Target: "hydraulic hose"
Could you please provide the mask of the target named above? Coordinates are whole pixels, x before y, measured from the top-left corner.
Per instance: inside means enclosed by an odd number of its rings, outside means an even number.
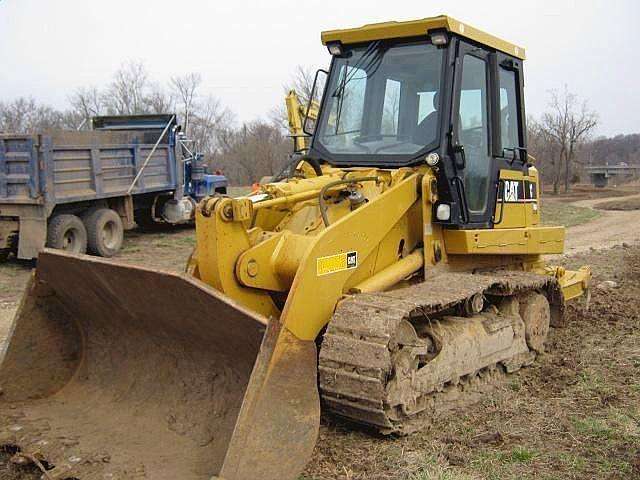
[[[328,183],[320,190],[319,195],[319,207],[323,222],[326,228],[330,225],[326,210],[327,209],[325,200],[324,198],[327,190],[338,185],[349,184],[357,183],[367,181],[377,181],[380,179],[376,176],[371,176],[369,177],[363,177],[351,179],[343,179]]]
[[[289,162],[285,166],[278,174],[274,176],[272,181],[277,182],[291,177],[293,171],[297,165],[301,162],[305,162],[309,164],[313,169],[316,175],[319,176],[323,175],[320,163],[317,159],[311,157],[307,157],[294,154]]]

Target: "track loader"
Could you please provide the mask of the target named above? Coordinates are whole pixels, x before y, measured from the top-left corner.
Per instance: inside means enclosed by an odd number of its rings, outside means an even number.
[[[452,408],[468,408],[504,376],[532,363],[543,350],[550,325],[561,325],[565,302],[585,295],[591,275],[587,266],[575,272],[545,264],[543,255],[563,252],[565,228],[541,225],[539,175],[527,152],[523,84],[524,50],[445,15],[408,22],[391,22],[322,33],[322,39],[332,57],[313,132],[293,161],[289,176],[243,198],[209,197],[199,203],[196,215],[197,245],[184,274],[174,274],[52,251],[42,253],[13,324],[0,366],[0,445],[19,463],[32,462],[54,479],[296,479],[312,454],[319,427],[321,409],[389,434],[408,434],[429,424],[432,417]]]

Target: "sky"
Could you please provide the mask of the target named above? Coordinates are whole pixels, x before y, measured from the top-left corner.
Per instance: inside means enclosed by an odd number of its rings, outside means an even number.
[[[374,22],[413,19],[446,14],[526,48],[525,77],[527,114],[538,116],[548,107],[550,89],[561,90],[566,86],[600,115],[597,134],[610,136],[622,133],[640,133],[640,0],[568,0],[398,1],[346,0],[264,1],[232,0],[0,0],[0,100],[6,101],[21,96],[29,96],[59,108],[66,108],[68,95],[76,88],[86,86],[104,87],[121,64],[129,60],[142,61],[154,79],[164,83],[172,76],[198,71],[203,77],[202,92],[214,96],[236,113],[238,122],[267,117],[269,111],[283,101],[284,85],[290,80],[297,65],[319,68],[328,66],[330,56],[320,41],[320,31],[332,29],[355,27]]]

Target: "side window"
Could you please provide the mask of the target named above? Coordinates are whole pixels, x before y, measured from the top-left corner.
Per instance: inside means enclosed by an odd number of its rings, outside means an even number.
[[[516,73],[512,70],[508,70],[501,67],[499,68],[500,108],[501,142],[502,149],[512,148],[521,146],[519,132],[519,114],[516,95],[517,81]]]
[[[386,135],[396,135],[398,131],[398,125],[400,106],[400,102],[401,82],[391,79],[387,79],[385,87],[383,108],[381,130],[381,134]]]
[[[487,207],[491,168],[491,157],[489,153],[489,145],[487,79],[487,63],[482,59],[468,54],[463,59],[460,97],[458,125],[458,137],[465,150],[466,164],[464,172],[464,182],[468,208],[472,213],[481,214],[485,212]]]

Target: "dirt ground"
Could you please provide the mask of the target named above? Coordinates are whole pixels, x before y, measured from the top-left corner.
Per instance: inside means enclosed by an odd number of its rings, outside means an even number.
[[[405,437],[385,437],[330,417],[323,418],[320,437],[314,456],[302,479],[313,480],[399,479],[406,480],[449,479],[586,479],[591,478],[640,479],[640,296],[640,211],[607,211],[595,219],[567,230],[567,255],[554,260],[571,268],[590,263],[594,272],[594,286],[608,279],[617,283],[615,288],[594,288],[590,311],[585,314],[581,308],[569,307],[567,328],[552,329],[548,351],[537,364],[513,375],[489,397],[472,409],[434,420],[432,426],[423,432]],[[195,242],[194,231],[186,227],[147,234],[135,231],[129,232],[118,261],[172,270],[182,270]],[[33,263],[11,261],[0,266],[0,347]],[[24,475],[6,464],[7,454],[0,453],[0,479],[39,479],[39,474]],[[610,201],[613,195],[603,195],[597,200],[582,198],[580,192],[576,198],[564,198],[562,202],[575,201],[578,208],[593,208],[600,202]]]
[[[567,230],[567,238],[564,251],[571,255],[596,249],[607,249],[617,245],[628,244],[635,244],[640,242],[640,210],[606,210],[596,210],[600,213],[595,219],[572,227]],[[602,204],[606,204],[611,202],[610,198],[582,200],[570,203],[569,207],[584,209],[593,209]],[[618,203],[635,203],[640,196],[636,194],[622,197],[614,201]]]

